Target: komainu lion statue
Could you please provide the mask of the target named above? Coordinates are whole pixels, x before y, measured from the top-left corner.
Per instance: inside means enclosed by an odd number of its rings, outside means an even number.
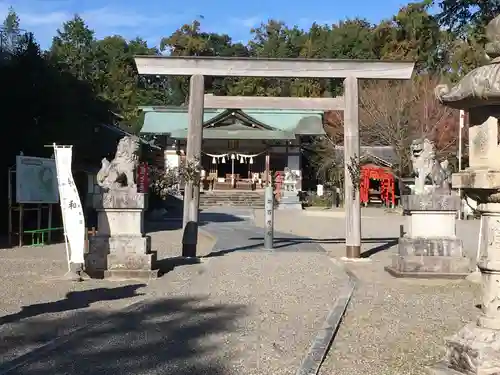
[[[451,190],[449,178],[450,176],[448,170],[448,161],[446,160],[441,163],[438,162],[436,158],[434,145],[429,139],[417,139],[412,142],[411,147],[411,160],[414,172],[416,176],[415,181],[415,194],[419,195],[428,193],[425,189],[425,184],[429,179],[433,187],[432,191],[439,194],[443,194],[447,195],[451,194]]]
[[[139,162],[139,155],[140,147],[139,138],[134,136],[125,136],[118,143],[115,157],[111,162],[104,158],[102,160],[102,165],[100,170],[97,175],[97,182],[105,191],[125,188],[138,189],[135,181],[135,175]]]

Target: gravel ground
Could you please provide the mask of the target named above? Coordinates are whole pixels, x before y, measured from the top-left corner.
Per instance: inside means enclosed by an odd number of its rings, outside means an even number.
[[[76,327],[89,323],[100,323],[73,334],[63,347],[34,358],[9,373],[26,375],[103,374],[137,375],[141,374],[282,375],[295,374],[313,339],[321,327],[336,296],[336,286],[341,286],[346,277],[331,261],[326,253],[290,246],[290,250],[270,253],[257,248],[247,251],[226,252],[204,258],[201,264],[176,267],[173,271],[145,286],[94,281],[74,284],[44,280],[37,293],[46,293],[44,301],[50,302],[62,299],[71,288],[119,287],[126,288],[121,299],[109,300],[116,292],[107,293],[108,298],[74,298],[76,305],[50,303],[53,309],[33,317],[2,325],[0,331],[4,338],[0,352],[4,362]],[[224,240],[218,244],[226,249],[238,247],[256,237],[262,236],[262,231],[251,224],[248,213],[240,213],[237,220],[228,213],[211,214],[222,224],[208,224],[206,230],[220,227]],[[17,249],[7,253],[24,260],[29,254],[38,268],[33,270],[32,280],[42,280],[41,271],[50,263],[54,267],[52,273],[64,273],[64,249],[60,246],[43,249]],[[152,246],[165,256],[179,256],[180,232],[153,232]],[[28,299],[22,299],[23,293],[17,292],[16,297],[11,297],[10,311],[19,311],[19,304],[26,304]],[[213,239],[199,239],[206,244],[202,253],[208,254],[214,243]],[[29,299],[29,304],[39,302],[33,289],[33,298]],[[131,310],[129,305],[135,301],[143,301]],[[22,276],[24,262],[20,261],[19,272]],[[135,290],[146,295],[133,297]],[[21,288],[28,288],[29,280]],[[6,368],[0,365],[0,374]]]
[[[195,289],[204,291],[213,300],[226,305],[242,304],[246,306],[245,314],[235,321],[236,329],[222,338],[223,348],[230,349],[232,369],[229,374],[282,375],[295,374],[311,342],[322,325],[337,293],[336,286],[342,285],[345,276],[335,267],[325,254],[292,252],[274,253],[260,252],[234,252],[214,261],[207,269],[207,279],[198,279]]]
[[[119,373],[128,375],[149,374],[279,375],[295,374],[302,358],[326,316],[330,303],[334,301],[338,271],[325,254],[299,253],[234,252],[211,260],[199,269],[200,277],[193,278],[180,290],[171,293],[163,283],[164,299],[157,296],[139,311],[116,317],[103,327],[97,327],[64,345],[64,354],[55,353],[17,370],[15,374],[56,375],[70,373],[74,375]]]
[[[466,281],[455,281],[394,279],[382,269],[391,263],[391,256],[397,252],[394,240],[399,236],[399,225],[404,223],[404,217],[369,209],[363,211],[362,227],[365,243],[361,251],[377,251],[368,263],[344,263],[359,278],[358,286],[332,348],[321,369],[320,375],[357,375],[361,374],[388,375],[426,375],[425,367],[438,361],[444,354],[444,338],[457,332],[459,328],[477,317],[479,310],[474,307],[479,301],[479,287]],[[276,211],[275,228],[280,231],[313,238],[322,244],[332,257],[339,258],[344,255],[345,221],[335,213],[332,217],[299,212],[300,217]],[[463,240],[466,253],[475,256],[479,225],[477,221],[459,221],[457,225],[457,233]],[[256,224],[263,225],[262,213],[255,212]]]
[[[104,280],[89,280],[79,283],[70,282],[61,278],[66,271],[65,249],[63,243],[42,247],[25,247],[0,250],[0,281],[2,285],[0,303],[0,363],[8,361],[37,347],[61,335],[88,324],[101,320],[127,306],[144,299],[150,294],[155,292],[157,281],[151,282],[149,286],[136,281],[130,282],[112,282]],[[152,249],[158,251],[159,259],[180,255],[180,242],[182,234],[180,230],[171,230],[152,233]],[[185,279],[188,270],[181,268],[169,273],[160,278],[165,283],[170,282],[172,291],[176,286],[182,287],[183,283],[179,281]],[[208,254],[214,243],[213,239],[201,234],[199,240],[199,249]]]

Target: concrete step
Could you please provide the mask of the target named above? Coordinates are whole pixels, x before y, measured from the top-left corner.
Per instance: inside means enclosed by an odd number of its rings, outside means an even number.
[[[214,192],[205,192],[200,195],[200,207],[207,208],[211,207],[224,206],[228,207],[232,206],[237,207],[241,207],[264,208],[264,195],[256,192],[242,191],[216,191]]]
[[[217,202],[252,202],[256,203],[263,202],[263,200],[259,200],[243,199],[232,200],[230,199],[213,199],[209,200],[205,199],[200,199],[200,202],[214,203]]]

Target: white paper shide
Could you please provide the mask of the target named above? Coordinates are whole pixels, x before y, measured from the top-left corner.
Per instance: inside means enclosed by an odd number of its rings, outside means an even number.
[[[72,146],[60,146],[54,145],[57,176],[59,193],[63,223],[66,239],[69,244],[69,249],[68,262],[75,263],[84,264],[85,235],[85,225],[82,205],[80,199],[72,174],[71,166],[72,162]]]

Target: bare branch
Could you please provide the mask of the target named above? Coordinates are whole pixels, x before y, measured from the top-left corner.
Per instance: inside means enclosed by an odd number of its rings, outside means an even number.
[[[373,81],[361,82],[360,99],[359,107],[360,135],[362,145],[381,145],[392,146],[398,158],[398,163],[395,172],[401,176],[410,174],[410,145],[414,138],[426,137],[435,142],[438,158],[456,158],[458,131],[458,111],[441,105],[434,97],[434,87],[440,82],[437,78],[426,75],[422,75],[411,81]],[[318,158],[322,160],[324,169],[340,163],[331,158],[335,158],[334,145],[343,145],[343,112],[325,112],[325,131],[332,142],[319,142],[317,150]]]

